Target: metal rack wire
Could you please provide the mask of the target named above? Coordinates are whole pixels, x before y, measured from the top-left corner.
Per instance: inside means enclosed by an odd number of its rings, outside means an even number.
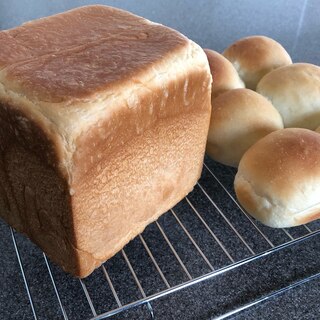
[[[99,268],[92,277],[81,280],[69,279],[68,281],[79,281],[92,320],[104,319],[132,308],[142,305],[146,305],[151,319],[156,318],[153,311],[151,302],[162,297],[212,278],[288,247],[316,236],[320,233],[320,223],[316,222],[289,230],[268,228],[253,220],[241,207],[236,201],[232,186],[235,170],[222,166],[206,158],[202,175],[193,192],[188,195],[183,201],[150,226],[117,255]],[[72,314],[66,308],[66,304],[60,293],[61,285],[61,280],[57,278],[52,269],[56,267],[50,264],[46,256],[42,254],[52,287],[60,309],[60,316],[64,319],[72,319]],[[308,278],[304,279],[266,295],[219,316],[217,319],[223,319],[239,312],[301,284],[320,276],[316,274]],[[36,303],[33,298],[18,244],[15,233],[11,228],[11,236],[34,319],[38,319]],[[91,284],[97,277],[104,282],[103,291],[107,287],[110,294],[106,296],[104,301],[109,301],[107,305],[103,304],[98,307],[94,296],[98,289],[90,290]],[[115,265],[117,270],[121,267],[125,269],[127,274],[120,279],[133,279],[130,283],[118,280],[119,272],[114,272]],[[122,290],[134,292],[131,299],[123,298]],[[237,252],[231,249],[237,244]],[[172,262],[169,267],[168,261],[174,261],[174,268]],[[153,285],[156,277],[158,286]],[[148,285],[152,279],[153,286]],[[175,237],[179,238],[178,242]]]

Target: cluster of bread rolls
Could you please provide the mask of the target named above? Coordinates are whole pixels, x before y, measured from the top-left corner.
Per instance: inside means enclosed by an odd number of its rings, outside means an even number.
[[[320,67],[309,63],[293,63],[287,51],[276,41],[264,36],[253,36],[237,40],[221,54],[205,48],[213,78],[212,97],[212,112],[206,152],[216,161],[238,168],[234,184],[236,195],[241,205],[255,218],[266,225],[273,227],[292,227],[320,218]]]

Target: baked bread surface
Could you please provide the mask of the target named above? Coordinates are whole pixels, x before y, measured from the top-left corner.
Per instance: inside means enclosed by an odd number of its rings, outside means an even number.
[[[244,155],[240,162],[234,184],[237,197],[242,206],[255,218],[265,224],[272,227],[291,227],[307,223],[320,217],[320,200],[319,196],[320,180],[320,135],[312,130],[297,128],[288,128],[271,133],[254,144]]]
[[[271,101],[280,113],[283,119],[285,127],[299,127],[314,130],[319,126],[320,120],[320,67],[309,63],[294,63],[294,64],[276,69],[264,76],[258,84],[257,91]]]
[[[237,167],[244,153],[255,143],[260,139],[272,132],[283,128],[283,122],[279,113],[267,99],[250,89],[241,88],[225,92],[212,100],[212,110],[207,145],[207,152],[214,160],[230,166]]]
[[[211,74],[213,79],[212,92],[211,96],[212,100],[219,95],[229,90],[240,88],[244,88],[245,86],[238,74],[232,63],[219,53],[213,50],[208,49],[204,49],[205,53],[206,53],[210,68]]]
[[[268,37],[259,35],[251,36],[240,39],[229,46],[222,54],[233,64],[247,88],[255,90],[258,83],[263,76],[280,67],[292,64],[291,58],[282,45],[276,41]]]
[[[211,76],[206,56],[199,46],[175,31],[124,11],[104,6],[89,6],[30,22],[14,29],[0,32],[0,72],[0,215],[12,226],[29,237],[43,249],[53,261],[75,276],[84,277],[119,250],[150,223],[182,199],[193,187],[200,175],[210,118]]]

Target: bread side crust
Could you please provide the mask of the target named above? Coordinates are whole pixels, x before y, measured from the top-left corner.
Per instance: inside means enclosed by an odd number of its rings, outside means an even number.
[[[208,49],[204,49],[207,56],[210,67],[211,72],[213,79],[212,100],[219,95],[224,92],[230,90],[238,88],[244,88],[245,86],[243,82],[238,74],[236,70],[230,61],[222,55],[215,51]]]
[[[72,200],[74,211],[74,219],[75,233],[78,249],[91,254],[86,256],[79,255],[81,269],[80,276],[84,277],[96,267],[119,251],[122,247],[143,230],[146,226],[172,207],[191,191],[200,176],[204,155],[205,139],[208,123],[207,113],[180,115],[170,119],[161,120],[143,135],[134,137],[128,144],[102,159],[98,166],[93,168],[78,185]]]
[[[143,230],[147,225],[173,206],[192,190],[201,172],[211,112],[211,78],[207,64],[200,68],[191,67],[184,77],[178,76],[160,85],[149,83],[148,88],[152,88],[147,95],[140,94],[134,108],[114,108],[111,135],[104,135],[100,130],[110,124],[109,118],[102,118],[100,124],[91,129],[89,134],[83,134],[76,143],[77,147],[73,161],[75,169],[72,184],[72,203],[74,210],[75,237],[77,242],[77,248],[88,255],[79,255],[79,259],[86,259],[78,264],[83,266],[79,276],[84,277],[104,261],[112,256],[129,241]],[[199,52],[198,59],[203,57],[203,52]]]
[[[78,274],[77,255],[73,248],[74,238],[74,231],[71,210],[71,204],[68,185],[60,171],[53,142],[42,128],[39,122],[32,118],[32,115],[24,113],[20,110],[1,101],[0,107],[0,216],[9,224],[18,231],[26,235],[44,251],[50,258],[72,274]]]

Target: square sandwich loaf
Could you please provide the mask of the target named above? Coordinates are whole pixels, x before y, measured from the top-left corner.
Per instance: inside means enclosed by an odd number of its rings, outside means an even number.
[[[17,28],[0,32],[0,216],[18,231],[24,233],[44,251],[52,260],[74,276],[85,277],[119,250],[149,224],[173,206],[192,190],[201,172],[210,117],[211,76],[206,56],[200,47],[176,31],[121,10],[103,6],[87,6],[50,17],[28,22]]]

